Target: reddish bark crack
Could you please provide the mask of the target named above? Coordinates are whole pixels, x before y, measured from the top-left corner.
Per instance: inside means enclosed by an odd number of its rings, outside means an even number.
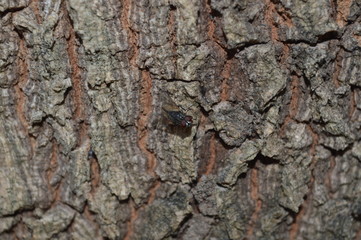
[[[40,3],[43,1],[39,0],[32,0],[29,5],[29,6],[32,10],[35,16],[37,23],[40,24],[44,21],[43,20],[40,13],[39,8],[40,10]]]
[[[147,125],[152,112],[152,97],[151,93],[152,85],[152,80],[149,72],[144,70],[142,73],[141,87],[140,98],[140,115],[137,123],[138,131],[138,143],[139,147],[148,160],[148,174],[156,178],[157,178],[155,171],[156,165],[156,158],[154,154],[147,149],[147,143],[149,136]],[[156,190],[160,184],[159,182],[155,182],[153,186],[150,189],[150,195],[148,203],[151,203],[154,199]]]
[[[78,129],[77,146],[79,147],[85,144],[87,149],[91,149],[90,143],[90,139],[88,131],[88,126],[86,122],[85,99],[85,88],[82,76],[82,71],[79,65],[79,59],[77,49],[77,43],[76,36],[74,28],[70,27],[69,30],[69,37],[67,40],[67,51],[71,70],[72,92],[71,92],[74,109],[73,116],[74,122],[78,123]],[[90,160],[91,190],[91,194],[93,194],[98,186],[100,181],[100,168],[96,158],[93,157],[88,160]],[[64,20],[68,26],[72,26],[70,23],[70,17],[64,4],[61,9],[66,13],[67,18]]]
[[[223,57],[220,59],[226,59],[227,55],[227,53],[225,49],[221,46],[219,39],[218,40],[215,34],[216,26],[216,25],[210,16],[212,12],[211,7],[208,2],[209,1],[205,1],[204,5],[208,14],[207,18],[208,20],[208,25],[207,34],[210,41],[218,44],[220,55]],[[221,75],[222,79],[220,89],[221,93],[220,96],[220,100],[223,101],[227,101],[229,96],[228,89],[229,91],[228,79],[229,79],[231,75],[232,59],[227,59],[229,60],[225,60]]]
[[[215,41],[213,42],[217,42],[217,40],[214,35],[216,29],[216,25],[215,24],[210,16],[212,12],[211,6],[208,4],[208,0],[203,1],[205,2],[204,5],[208,14],[208,26],[207,24],[208,29],[207,34],[209,39]]]
[[[78,123],[78,138],[77,146],[79,147],[85,144],[87,149],[91,149],[90,143],[90,139],[88,131],[88,125],[86,122],[87,117],[86,112],[85,99],[86,95],[85,92],[85,88],[82,76],[82,70],[79,66],[79,59],[77,49],[77,43],[75,31],[72,27],[69,30],[69,38],[67,41],[67,49],[70,65],[71,70],[72,90],[72,96],[74,108],[74,112],[73,117],[74,121]],[[91,194],[95,194],[94,193],[99,185],[100,179],[100,168],[99,164],[94,156],[92,156],[89,159],[91,180]],[[67,15],[67,25],[72,26],[70,23],[70,18],[64,5],[62,9]]]
[[[120,1],[123,6],[123,7],[121,11],[120,20],[122,27],[126,30],[128,37],[128,41],[130,45],[131,48],[129,52],[130,52],[130,65],[136,69],[137,69],[137,63],[136,65],[137,56],[139,55],[138,40],[137,32],[132,29],[132,26],[130,22],[131,10],[131,1],[129,0],[123,0],[125,1]]]
[[[156,158],[154,154],[147,149],[147,143],[149,136],[148,127],[147,125],[153,109],[152,104],[152,81],[151,76],[149,71],[143,70],[141,73],[139,104],[140,106],[140,114],[138,118],[137,124],[138,132],[138,145],[140,149],[147,159],[148,165],[147,170],[149,175],[154,176],[152,177],[157,178],[155,171],[156,165]],[[127,0],[123,2],[123,7],[121,16],[121,20],[122,25],[128,33],[132,54],[130,60],[130,66],[138,71],[138,67],[136,62],[138,58],[139,52],[138,41],[138,37],[136,32],[132,30],[131,25],[129,18],[131,13],[131,2]],[[134,223],[137,218],[139,209],[137,209],[133,200],[130,197],[129,204],[131,211],[131,216],[128,222],[127,227],[127,232],[124,240],[130,239],[133,234],[134,228]],[[155,181],[154,185],[149,189],[149,193],[148,204],[150,204],[155,199],[156,191],[159,187],[161,183],[159,181]]]
[[[33,156],[36,143],[36,139],[29,132],[29,124],[26,118],[25,111],[26,97],[22,89],[26,84],[29,80],[29,70],[27,61],[28,51],[26,47],[25,40],[20,38],[19,43],[18,59],[17,59],[19,70],[19,80],[14,87],[15,92],[16,96],[16,108],[15,106],[17,117],[22,127],[21,128],[24,133],[24,136],[28,136],[30,146],[30,150],[29,159]]]
[[[138,144],[143,153],[145,154],[148,160],[148,173],[154,175],[153,171],[156,165],[156,160],[154,155],[146,148],[148,137],[148,133],[147,124],[152,112],[152,97],[151,93],[152,85],[152,80],[149,71],[142,71],[141,89],[139,103],[140,101],[140,115],[138,120],[137,125],[139,132],[139,142]]]
[[[206,128],[209,121],[206,114],[202,110],[201,114],[202,113],[199,119],[198,131],[203,132],[203,140],[198,147],[196,147],[200,153],[200,157],[199,155],[200,161],[198,162],[197,173],[197,182],[199,181],[202,176],[206,174],[210,174],[213,170],[215,165],[216,157],[216,156],[215,133],[210,132],[206,133]],[[212,150],[210,151],[210,147],[208,146],[212,146]]]
[[[138,216],[138,210],[137,210],[134,202],[131,198],[129,201],[129,203],[131,210],[130,218],[128,222],[127,228],[127,232],[123,240],[129,240],[134,231],[134,223]]]
[[[216,162],[216,153],[215,138],[215,134],[214,132],[210,139],[209,146],[209,157],[208,162],[206,168],[205,175],[209,175],[213,170]]]
[[[129,60],[130,62],[130,66],[137,69],[136,58],[139,54],[139,50],[137,46],[137,34],[132,30],[130,20],[129,20],[131,8],[131,0],[123,0],[122,3],[123,7],[121,11],[121,15],[120,18],[121,24],[128,34],[128,40],[131,47],[130,51],[131,55]],[[131,209],[131,213],[130,218],[127,224],[127,231],[124,240],[129,240],[134,230],[134,223],[137,218],[138,212],[132,198],[129,198],[129,208]],[[140,125],[145,125],[144,120],[141,120],[143,112],[140,116],[137,125],[138,123],[138,132],[141,127]],[[141,138],[142,133],[139,133],[139,140],[138,144],[141,149],[142,144],[141,142]],[[147,140],[142,140],[145,141]]]
[[[96,158],[96,156],[94,156],[89,159],[90,163],[90,169],[91,189],[90,194],[93,195],[96,191],[100,183],[100,177],[101,179],[100,172],[100,166],[98,161]]]
[[[251,184],[251,191],[250,196],[252,200],[253,200],[255,204],[255,208],[253,213],[249,222],[249,226],[247,232],[247,239],[254,239],[253,235],[259,215],[259,213],[262,207],[262,202],[260,198],[259,197],[259,189],[258,174],[258,170],[255,166],[251,171],[251,178],[250,176]]]
[[[79,138],[78,147],[86,140],[88,140],[88,133],[87,135],[88,130],[86,125],[84,121],[86,117],[85,115],[84,92],[84,84],[82,81],[82,71],[78,64],[79,60],[78,59],[78,55],[76,45],[77,45],[76,40],[74,28],[70,28],[70,37],[67,42],[68,48],[67,48],[69,59],[71,71],[72,89],[73,87],[72,94],[74,105],[74,113],[73,117],[76,122],[80,123],[79,130]]]
[[[350,8],[352,3],[352,0],[337,0],[336,15],[336,21],[339,27],[343,27],[345,26],[347,22],[347,18],[350,12]]]
[[[87,118],[86,107],[85,99],[86,99],[85,87],[84,82],[82,76],[82,70],[79,66],[79,59],[77,49],[77,41],[75,31],[71,23],[70,17],[67,11],[65,4],[62,5],[62,10],[65,14],[63,15],[68,16],[63,20],[66,21],[65,25],[69,26],[69,37],[67,40],[67,52],[70,65],[71,73],[72,89],[71,93],[73,104],[73,116],[74,122],[78,123],[78,127],[77,148],[85,145],[86,149],[91,150],[90,141],[91,143],[88,131],[88,123],[86,122]],[[90,194],[93,195],[99,185],[101,176],[100,173],[100,167],[95,155],[91,155],[90,157],[88,156],[90,171],[90,188],[91,186]],[[90,212],[87,205],[85,207],[83,214],[88,220],[94,224],[97,222]],[[59,197],[60,192],[56,194],[59,195],[56,197],[57,201]],[[96,230],[100,229],[97,226]],[[59,190],[62,189],[60,185]]]
[[[289,117],[292,119],[294,119],[297,113],[298,109],[300,92],[299,87],[299,80],[297,76],[293,75],[292,78],[291,87],[291,91],[292,93],[289,108]]]
[[[207,17],[207,34],[208,38],[212,43],[216,43],[220,49],[221,49],[225,52],[226,50],[222,43],[222,40],[219,39],[217,34],[216,33],[218,25],[217,26],[217,21],[214,20],[214,14],[212,13],[212,9],[210,5],[208,0],[205,0],[205,1],[204,5],[208,14]],[[222,32],[222,30],[221,30],[218,32]]]
[[[220,97],[221,101],[227,101],[229,97],[228,90],[229,90],[228,79],[229,79],[231,74],[230,75],[232,64],[232,59],[228,59],[225,63],[221,74],[222,78],[221,89],[221,93]]]
[[[334,64],[334,67],[332,76],[332,80],[336,88],[340,87],[340,83],[338,79],[340,73],[342,68],[342,63],[343,57],[342,59],[343,51],[344,50],[339,50],[341,51],[338,51]]]
[[[148,128],[147,125],[152,112],[152,97],[151,93],[152,85],[152,80],[149,71],[144,70],[142,73],[141,86],[139,102],[140,104],[140,114],[137,122],[138,134],[138,145],[143,154],[146,156],[148,162],[148,166],[147,170],[149,175],[153,176],[156,180],[150,188],[149,191],[149,196],[147,204],[151,204],[154,200],[156,196],[156,190],[160,187],[161,183],[158,178],[155,172],[156,166],[156,155],[147,149],[147,143],[149,136]],[[123,240],[128,240],[133,234],[134,228],[134,224],[138,216],[139,209],[144,209],[145,206],[137,209],[134,202],[130,198],[131,215],[130,219],[128,223],[128,227],[126,236]]]
[[[271,30],[270,34],[272,42],[279,41],[278,30],[279,29],[275,26],[274,17],[273,15],[276,13],[275,5],[272,1],[268,0],[266,0],[265,3],[267,7],[265,13],[265,19],[266,23],[270,26]]]
[[[295,120],[296,119],[294,119],[297,114],[298,110],[299,99],[300,95],[299,84],[299,79],[296,75],[292,75],[291,88],[291,97],[290,102],[288,106],[289,110],[288,111],[288,115],[286,116],[282,125],[280,128],[280,136],[284,136],[285,129],[287,125],[291,122]]]
[[[299,231],[300,226],[302,218],[303,217],[305,213],[305,209],[301,206],[299,211],[296,216],[293,223],[291,224],[289,234],[289,239],[291,240],[295,240]]]
[[[271,38],[271,41],[276,42],[274,41],[279,41],[278,26],[283,25],[288,27],[289,28],[293,27],[293,24],[290,16],[286,9],[285,9],[281,6],[277,5],[277,8],[276,5],[270,0],[265,0],[265,4],[267,7],[265,13],[265,19],[266,23],[270,26],[271,30],[270,34]],[[280,17],[276,17],[277,14]],[[276,21],[277,18],[277,23]]]

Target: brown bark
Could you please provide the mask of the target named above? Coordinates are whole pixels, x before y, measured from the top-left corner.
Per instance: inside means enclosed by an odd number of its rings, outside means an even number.
[[[254,1],[200,1],[178,0],[170,1],[30,0],[0,1],[0,53],[0,239],[267,239],[361,239],[361,100],[361,63],[360,0],[283,1],[258,0]],[[193,116],[193,127],[174,125],[161,109],[169,105],[182,116]]]

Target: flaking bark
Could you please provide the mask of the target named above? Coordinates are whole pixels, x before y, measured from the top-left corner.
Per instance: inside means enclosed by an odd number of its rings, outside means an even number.
[[[177,0],[142,1],[58,0],[36,1],[22,0],[14,1],[0,0],[0,202],[0,239],[293,239],[361,239],[361,61],[360,0],[278,1],[262,0],[250,1],[213,0],[207,1]],[[165,96],[169,97],[183,114],[192,116],[194,126],[186,128],[180,125],[172,126],[163,121]]]

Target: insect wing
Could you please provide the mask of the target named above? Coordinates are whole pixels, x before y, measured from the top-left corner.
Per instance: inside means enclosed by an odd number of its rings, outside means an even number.
[[[162,96],[161,94],[162,106],[163,114],[168,121],[169,124],[182,127],[189,128],[187,127],[192,127],[193,123],[193,119],[192,116],[186,115],[180,110],[180,109],[168,95],[163,94]]]
[[[184,125],[184,121],[185,115],[179,111],[169,111],[165,110],[166,114],[168,118],[172,123],[174,125],[182,126]]]
[[[167,95],[163,94],[162,97],[162,108],[164,115],[168,121],[171,125],[182,126],[182,124],[184,121],[185,116],[171,98]]]

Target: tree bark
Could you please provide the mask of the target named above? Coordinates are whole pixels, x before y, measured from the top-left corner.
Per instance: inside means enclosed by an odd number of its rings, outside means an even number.
[[[140,0],[18,0],[12,1],[0,0],[0,53],[0,239],[209,239],[361,239],[361,47],[360,0],[271,1],[267,0],[244,1]],[[167,118],[164,106],[171,106],[179,118],[177,123]],[[187,114],[193,118],[193,125],[189,127],[181,124]]]

